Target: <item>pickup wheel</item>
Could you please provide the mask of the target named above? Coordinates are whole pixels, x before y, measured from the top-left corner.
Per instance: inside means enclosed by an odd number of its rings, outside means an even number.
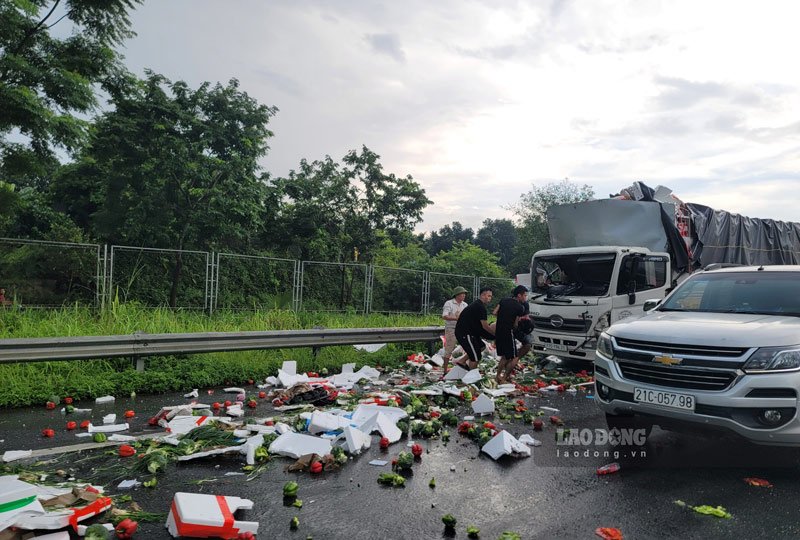
[[[645,438],[649,438],[651,432],[653,427],[653,422],[646,418],[640,416],[630,415],[617,415],[606,413],[606,423],[609,431],[616,429],[618,430],[629,429],[633,430],[638,429],[645,429]]]

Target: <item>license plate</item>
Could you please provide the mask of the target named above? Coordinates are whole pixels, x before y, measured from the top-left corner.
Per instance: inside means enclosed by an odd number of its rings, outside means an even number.
[[[566,345],[560,344],[546,343],[545,346],[548,349],[565,352],[569,350],[568,349]]]
[[[671,408],[694,411],[695,407],[695,397],[692,395],[638,388],[634,388],[634,401],[638,402],[645,403]]]

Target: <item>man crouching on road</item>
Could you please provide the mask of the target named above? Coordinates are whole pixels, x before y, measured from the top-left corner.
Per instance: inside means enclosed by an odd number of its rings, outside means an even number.
[[[456,339],[463,349],[467,356],[466,366],[455,362],[454,365],[459,365],[466,370],[476,369],[481,356],[481,352],[485,347],[483,338],[494,339],[494,330],[488,323],[488,314],[486,306],[491,300],[493,295],[492,289],[486,286],[480,290],[479,298],[464,309],[458,319],[455,330]]]
[[[528,290],[525,286],[519,285],[512,292],[512,296],[501,300],[498,305],[495,339],[496,348],[499,359],[496,378],[498,383],[503,383],[511,376],[519,358],[516,346],[516,340],[514,334],[514,330],[517,325],[519,318],[525,315],[524,303],[526,303]]]

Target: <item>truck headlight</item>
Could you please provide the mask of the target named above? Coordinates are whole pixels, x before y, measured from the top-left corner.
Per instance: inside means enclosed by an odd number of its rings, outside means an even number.
[[[603,332],[598,338],[597,347],[597,351],[601,353],[608,358],[612,359],[614,355],[613,344],[611,339],[609,335]]]
[[[784,371],[795,371],[800,369],[800,345],[785,347],[769,347],[759,348],[744,365],[743,370],[749,373]]]

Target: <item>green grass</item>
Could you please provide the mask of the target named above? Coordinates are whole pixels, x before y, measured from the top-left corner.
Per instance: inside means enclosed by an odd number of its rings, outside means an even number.
[[[135,372],[130,360],[118,359],[9,364],[1,366],[0,408],[44,403],[52,396],[70,396],[80,399],[88,399],[107,394],[118,395],[183,391],[223,384],[240,384],[250,379],[260,379],[274,374],[284,360],[296,360],[300,371],[317,371],[324,367],[336,370],[344,363],[393,365],[403,361],[408,353],[419,349],[422,344],[391,344],[375,353],[368,354],[350,347],[326,347],[315,357],[309,349],[234,352],[174,357],[149,357],[145,372]],[[159,333],[301,329],[321,326],[327,328],[396,327],[440,325],[439,316],[367,315],[279,311],[220,313],[210,317],[198,312],[143,308],[136,305],[116,303],[105,313],[81,306],[50,310],[0,309],[0,338],[11,338],[130,334],[134,332]]]

